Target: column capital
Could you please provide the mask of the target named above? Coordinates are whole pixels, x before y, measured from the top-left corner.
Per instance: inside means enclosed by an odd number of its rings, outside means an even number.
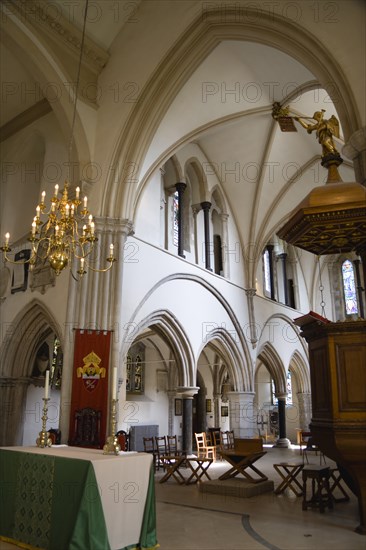
[[[187,186],[187,184],[183,182],[177,182],[175,185],[176,190],[179,192],[183,193],[185,190]]]
[[[256,289],[254,288],[250,289],[245,289],[245,293],[247,297],[251,298],[255,296],[256,294]]]
[[[201,201],[201,206],[204,211],[209,211],[211,207],[212,203],[208,201],[203,201],[202,203]]]
[[[177,393],[182,394],[182,397],[185,399],[193,399],[194,395],[196,395],[198,392],[200,388],[198,387],[177,387]]]
[[[275,397],[279,400],[286,400],[287,396],[287,393],[279,393],[277,394],[276,392]]]

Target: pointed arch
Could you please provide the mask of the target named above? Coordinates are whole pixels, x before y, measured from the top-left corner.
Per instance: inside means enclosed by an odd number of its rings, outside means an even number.
[[[150,77],[140,95],[140,100],[132,111],[111,155],[108,165],[116,167],[113,173],[123,173],[123,167],[132,162],[134,166],[142,167],[146,153],[156,131],[172,102],[180,90],[201,63],[218,44],[225,40],[245,40],[266,44],[278,49],[296,59],[312,72],[337,106],[337,110],[346,139],[361,126],[360,118],[353,93],[343,73],[331,52],[316,39],[309,31],[290,21],[274,14],[263,12],[259,21],[256,8],[247,7],[248,18],[238,20],[236,9],[228,7],[223,18],[221,9],[211,9],[198,16],[174,45]],[[123,186],[110,174],[107,182],[103,214],[132,219],[136,198],[139,193],[135,177]],[[142,127],[147,129],[143,134],[138,130]]]
[[[156,310],[141,321],[138,325],[138,330],[133,330],[128,340],[125,344],[121,352],[124,360],[131,345],[142,333],[148,329],[158,334],[169,347],[174,358],[177,369],[178,379],[178,385],[184,387],[195,387],[195,364],[193,352],[189,341],[180,323],[172,313],[166,310]]]
[[[260,351],[258,355],[258,359],[264,364],[270,373],[274,381],[276,390],[276,394],[287,394],[286,376],[286,372],[283,364],[280,357],[275,349],[272,344],[267,342]]]
[[[298,391],[302,393],[311,393],[310,375],[309,366],[299,352],[296,350],[293,354],[290,360],[289,366],[289,370],[293,372],[297,380],[298,387]]]
[[[251,366],[245,359],[243,355],[240,351],[234,339],[226,329],[219,327],[210,332],[209,339],[205,342],[204,346],[211,346],[224,362],[234,386],[234,391],[252,391],[253,385],[253,380],[251,372]]]
[[[6,337],[1,350],[1,361],[2,369],[1,373],[3,377],[10,376],[16,378],[30,376],[38,347],[52,332],[56,333],[62,344],[61,331],[52,314],[44,304],[36,299],[33,299],[15,318]]]

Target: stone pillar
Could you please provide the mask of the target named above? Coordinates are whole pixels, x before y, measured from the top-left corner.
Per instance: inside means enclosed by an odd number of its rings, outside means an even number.
[[[219,393],[214,393],[213,396],[213,401],[214,423],[214,427],[219,426],[221,426],[220,417],[221,394]]]
[[[77,284],[71,274],[70,269],[69,280],[65,328],[63,350],[63,358],[62,379],[60,399],[60,418],[59,427],[61,431],[61,442],[64,444],[68,442],[69,430],[69,421],[71,406],[71,398],[73,371],[74,338],[75,334],[74,329],[77,325],[76,314],[76,304]],[[72,263],[75,267],[76,262]]]
[[[168,435],[175,435],[174,432],[174,406],[175,402],[176,392],[175,390],[169,390],[167,391],[168,399]]]
[[[286,267],[287,253],[283,253],[278,255],[278,256],[282,261],[282,271],[283,281],[284,295],[284,299],[285,305],[289,305],[288,287],[287,274],[287,265]]]
[[[206,398],[207,392],[206,388],[201,387],[198,392],[197,397],[196,406],[197,404],[196,416],[197,414],[197,431],[202,432],[207,430],[206,407]]]
[[[197,208],[197,205],[193,205],[192,208],[193,216],[194,236],[194,243],[195,263],[198,264],[199,262],[198,238],[197,221],[197,215],[199,211],[200,208]]]
[[[287,448],[291,447],[291,443],[289,439],[287,439],[286,434],[286,394],[281,394],[276,396],[278,400],[279,437],[276,442],[275,447]]]
[[[207,201],[201,203],[204,215],[204,236],[205,258],[205,265],[206,269],[211,270],[210,243],[210,225],[209,212],[211,207],[211,203]]]
[[[222,250],[223,272],[225,278],[230,278],[230,267],[228,249],[229,244],[228,231],[228,221],[229,215],[223,212],[220,217],[221,217],[222,227]]]
[[[197,387],[192,387],[188,388],[177,388],[177,392],[182,394],[183,423],[182,432],[182,450],[186,451],[188,454],[192,454],[192,432],[193,410],[193,396],[198,392],[199,388]]]
[[[270,274],[271,294],[271,299],[275,301],[275,289],[274,278],[273,259],[273,255],[274,245],[273,245],[268,244],[266,248],[267,248],[269,255],[269,266]]]
[[[299,392],[297,394],[299,410],[299,428],[305,431],[309,431],[309,427],[311,419],[311,392]]]
[[[256,327],[255,318],[254,303],[253,299],[256,294],[256,289],[246,289],[245,291],[247,298],[250,329],[250,340],[254,349],[258,340],[258,336]]]
[[[175,186],[178,193],[178,205],[179,203],[178,212],[178,255],[185,258],[184,253],[184,236],[183,213],[183,194],[186,188],[186,184],[182,182],[178,182]]]
[[[230,430],[234,430],[234,434],[236,438],[254,437],[256,421],[256,415],[254,412],[254,402],[255,392],[232,391],[228,392],[229,404]]]

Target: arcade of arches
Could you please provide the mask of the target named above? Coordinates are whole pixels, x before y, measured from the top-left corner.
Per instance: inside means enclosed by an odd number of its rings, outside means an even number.
[[[60,428],[63,442],[68,440],[75,328],[112,331],[110,365],[118,369],[119,429],[129,430],[134,424],[157,424],[161,434],[178,434],[186,450],[192,450],[192,432],[219,426],[241,437],[258,435],[281,447],[296,442],[296,429],[307,429],[311,418],[311,393],[307,345],[292,321],[312,309],[334,321],[364,317],[364,265],[355,253],[317,257],[281,241],[276,234],[311,188],[326,182],[319,142],[296,123],[297,132],[284,133],[271,115],[274,101],[290,107],[292,113],[306,118],[323,109],[341,122],[337,145],[344,159],[339,169],[343,181],[366,182],[365,93],[365,5],[359,0],[337,1],[337,13],[332,15],[320,1],[317,15],[306,0],[296,1],[296,14],[281,0],[268,9],[267,3],[223,2],[138,0],[134,2],[104,0],[87,22],[87,53],[83,61],[71,156],[67,146],[72,123],[72,83],[75,79],[83,2],[77,1],[71,13],[66,1],[41,2],[38,11],[17,0],[2,2],[1,236],[8,231],[18,253],[29,248],[28,231],[43,189],[48,197],[72,172],[70,186],[80,185],[94,214],[101,255],[113,241],[118,261],[108,274],[90,272],[77,283],[68,267],[56,278],[45,265],[30,272],[27,267],[4,264],[1,270],[1,390],[0,445],[33,445],[40,428],[40,407],[46,367],[51,369],[49,427]]]

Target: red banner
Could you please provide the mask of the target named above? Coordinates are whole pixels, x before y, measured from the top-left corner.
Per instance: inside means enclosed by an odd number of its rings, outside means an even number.
[[[102,448],[105,443],[108,413],[108,387],[110,343],[111,333],[108,331],[86,330],[77,329],[75,335],[74,359],[70,419],[69,444],[78,446]]]

